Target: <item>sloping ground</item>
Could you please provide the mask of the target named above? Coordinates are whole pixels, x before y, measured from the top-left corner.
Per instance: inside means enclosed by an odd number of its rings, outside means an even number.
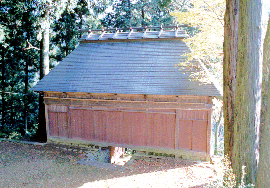
[[[86,165],[77,164],[77,161],[84,156],[71,151],[62,150],[54,148],[49,145],[37,145],[17,143],[2,141],[0,144],[0,187],[84,187],[159,187],[204,187],[215,180],[216,175],[214,166],[209,163],[200,163],[184,160],[177,160],[173,158],[163,158],[159,159],[143,158],[136,158],[131,162],[127,163],[121,171],[117,170],[99,168]]]

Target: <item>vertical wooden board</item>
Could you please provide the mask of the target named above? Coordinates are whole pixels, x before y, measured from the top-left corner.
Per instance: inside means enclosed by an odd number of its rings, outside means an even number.
[[[151,113],[147,114],[149,119],[147,141],[147,146],[157,147],[168,148],[174,148],[175,138],[175,114],[167,114],[156,112],[158,113]]]
[[[148,115],[149,121],[148,128],[149,126],[148,133],[149,134],[148,141],[148,146],[155,147],[156,147],[160,144],[159,143],[160,136],[159,136],[161,133],[160,129],[161,119],[160,114],[154,113],[149,113]]]
[[[175,126],[176,118],[175,114],[169,114],[167,115],[166,116],[164,126],[166,129],[166,139],[164,136],[164,140],[165,138],[167,142],[167,147],[173,149],[175,146]]]
[[[201,110],[200,113],[200,118],[198,119],[203,120],[207,120],[208,114],[207,116],[208,111],[204,110],[205,111]]]
[[[178,118],[180,119],[184,119],[183,116],[183,110],[177,110],[179,111],[178,114]],[[176,111],[176,113],[177,113],[177,112]]]
[[[61,112],[59,113],[57,113],[58,119],[57,117],[58,121],[57,123],[59,127],[59,137],[69,138],[68,137],[68,127],[67,122],[68,124],[67,119],[67,113]]]
[[[147,136],[145,136],[146,134],[147,128],[146,121],[147,123],[146,114],[144,113],[137,112],[133,112],[131,113],[127,113],[130,121],[129,123],[131,127],[130,139],[130,143],[131,145],[140,146],[146,146],[147,140]]]
[[[95,140],[97,141],[101,141],[106,142],[107,140],[107,132],[106,128],[107,124],[107,112],[105,111],[96,110],[95,112],[94,110],[94,116],[95,132]]]
[[[192,125],[192,120],[179,120],[179,149],[187,149],[191,150],[192,148],[192,129],[193,123]]]
[[[156,123],[155,121],[157,132],[156,134],[155,132],[155,137],[157,140],[158,141],[157,146],[159,147],[168,148],[169,142],[169,132],[167,130],[167,126],[171,126],[167,124],[167,121],[166,121],[169,115],[170,114],[163,114],[159,113],[157,114],[156,115],[157,119],[154,119],[158,121]]]
[[[188,110],[186,111],[187,115],[187,118],[185,119],[193,120],[194,118],[194,111],[192,110]]]
[[[120,143],[120,137],[121,135],[119,134],[121,130],[121,118],[119,118],[121,114],[121,112],[115,111],[107,111],[107,121],[106,126],[107,138],[107,142],[116,143]]]
[[[131,134],[132,130],[131,132],[132,127],[130,126],[131,124],[132,119],[131,118],[133,113],[127,112],[122,112],[121,115],[121,128],[120,133],[121,139],[121,143],[130,144],[130,138]]]
[[[150,113],[145,114],[147,115],[147,138],[146,136],[147,142],[147,146],[151,146],[152,147],[156,146],[155,141],[155,137],[153,135],[156,128],[155,127],[155,122],[154,118],[155,118],[154,114]]]
[[[79,139],[82,138],[82,124],[83,110],[73,109],[72,108],[70,115],[71,113],[71,138]]]
[[[70,111],[70,138],[73,138],[75,134],[74,134],[76,130],[75,127],[76,121],[77,120],[73,118],[76,118],[76,110],[72,109]]]
[[[57,113],[49,111],[48,113],[49,119],[49,125],[50,135],[48,136],[56,136],[60,135],[57,133],[59,132],[58,130],[57,117]]]
[[[200,118],[200,111],[196,110],[193,111],[194,115],[194,120],[199,120]]]
[[[145,113],[138,113],[138,120],[139,124],[137,125],[138,127],[138,131],[140,132],[138,132],[140,140],[139,144],[143,146],[147,146],[148,140],[150,136],[149,131],[150,130],[149,125],[150,120],[149,119],[149,114]]]
[[[47,140],[49,140],[50,132],[49,126],[50,122],[49,121],[49,113],[48,115],[49,111],[49,105],[46,105],[45,103],[45,114],[46,126]]]
[[[201,151],[206,152],[207,150],[207,131],[208,121],[206,120],[201,120],[199,121],[193,121],[192,139],[192,150],[197,151]]]
[[[129,140],[130,138],[130,144],[133,145],[138,146],[141,140],[142,139],[138,136],[142,136],[139,134],[142,134],[140,129],[138,129],[138,128],[140,124],[140,118],[138,114],[141,114],[136,112],[131,113],[127,112],[124,114],[126,114],[125,118],[125,122],[128,122],[130,125],[130,135]]]
[[[114,129],[115,127],[115,138],[116,136],[115,142],[117,143],[121,143],[119,144],[123,143],[123,138],[122,138],[124,134],[121,133],[125,130],[124,129],[125,125],[123,123],[122,118],[123,120],[122,115],[123,115],[122,113],[124,112],[119,111],[118,112],[114,112],[115,122]]]
[[[182,110],[182,119],[187,119],[187,110]]]
[[[82,135],[83,139],[90,140],[94,140],[95,136],[95,132],[94,117],[94,111],[92,110],[84,110],[83,113],[83,133]]]
[[[207,154],[210,158],[211,143],[211,139],[212,131],[211,133],[212,129],[212,120],[211,122],[212,118],[211,113],[212,111],[210,110],[208,111],[207,112],[208,123],[207,130]]]
[[[165,148],[168,147],[168,140],[165,138],[168,138],[166,126],[166,116],[168,116],[167,114],[157,113],[156,113],[154,118],[157,132],[154,132],[154,136],[157,141],[156,142],[157,145],[156,146]]]

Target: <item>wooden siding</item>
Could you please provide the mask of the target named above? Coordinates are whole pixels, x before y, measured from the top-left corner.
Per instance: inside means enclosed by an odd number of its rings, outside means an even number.
[[[71,108],[69,113],[71,121],[69,126],[68,123],[68,112],[61,112],[49,111],[49,136],[75,139],[79,139],[102,142],[140,146],[158,147],[163,148],[182,149],[207,152],[208,142],[207,138],[208,120],[208,112],[199,110],[180,110],[178,111],[180,115],[176,116],[176,110],[150,110],[143,112],[137,112],[131,109],[109,109],[97,110],[89,109]],[[176,122],[179,121],[179,130],[176,129]],[[49,109],[57,109],[57,107],[50,107]]]
[[[68,128],[68,124],[67,119],[68,118],[67,113],[57,112],[53,112],[49,111],[49,124],[50,136],[56,136],[63,137],[67,138],[68,136],[68,132],[69,132]]]
[[[70,138],[75,139],[81,139],[104,142],[113,143],[125,144],[137,146],[143,145],[144,146],[159,147],[170,148],[174,148],[175,122],[175,112],[171,111],[170,114],[165,113],[156,111],[146,113],[138,112],[122,111],[118,111],[111,109],[105,111],[97,110],[75,109],[71,109],[71,134]],[[59,121],[58,124],[62,124]],[[51,135],[54,136],[59,136],[57,135]]]
[[[87,141],[94,143],[106,143],[113,146],[144,147],[158,148],[199,152],[204,152],[208,157],[210,154],[211,121],[211,101],[209,97],[191,97],[183,98],[168,96],[167,99],[174,102],[165,102],[166,96],[158,98],[157,96],[144,96],[144,101],[129,101],[142,96],[122,96],[118,97],[114,100],[106,99],[107,95],[100,95],[98,100],[85,98],[81,99],[71,98],[66,98],[67,95],[72,96],[73,94],[66,94],[56,97],[51,94],[47,94],[45,98],[46,107],[47,127],[48,137]],[[180,108],[187,105],[190,108]],[[175,102],[175,98],[179,102]],[[155,102],[160,100],[163,102]]]

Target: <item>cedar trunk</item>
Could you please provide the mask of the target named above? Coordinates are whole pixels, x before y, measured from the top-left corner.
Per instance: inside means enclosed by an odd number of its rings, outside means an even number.
[[[49,21],[49,15],[46,15],[47,17],[46,25],[44,30],[42,34],[42,39],[40,47],[41,50],[40,55],[40,79],[41,79],[46,75],[49,73],[49,32],[50,28]],[[46,128],[45,109],[45,105],[43,101],[43,95],[41,92],[39,95],[39,124],[38,129],[36,135],[36,140],[43,142],[46,142],[47,140]]]
[[[262,70],[262,4],[261,0],[254,1],[250,0],[240,0],[239,13],[238,40],[237,65],[236,70],[236,80],[234,122],[234,131],[233,157],[232,164],[236,177],[237,184],[239,185],[241,181],[242,169],[245,165],[245,170],[246,174],[244,178],[244,181],[246,185],[250,183],[255,184],[257,167],[259,154],[259,138],[260,116],[261,104]]]
[[[269,94],[270,88],[270,71],[269,73],[270,67],[270,18],[268,22],[268,27],[264,43],[263,68],[263,73],[262,94],[262,103],[261,120],[260,141],[260,158],[258,168],[256,184],[256,187],[260,188],[261,187],[269,187],[270,183],[270,146],[269,148],[270,139],[270,92]]]
[[[232,151],[234,140],[233,134],[234,132],[234,113],[235,99],[236,77],[237,54],[238,36],[238,31],[239,9],[239,0],[227,0],[226,3],[225,21],[224,42],[224,52],[223,77],[224,89],[223,93],[224,115],[224,154],[228,156],[232,162]]]
[[[1,122],[0,131],[3,132],[3,128],[6,124],[6,104],[7,106],[6,102],[5,91],[6,83],[5,78],[6,78],[5,76],[6,66],[4,57],[5,53],[3,49],[1,56],[2,60],[1,65],[1,91],[2,89],[1,96],[2,103],[1,110]]]

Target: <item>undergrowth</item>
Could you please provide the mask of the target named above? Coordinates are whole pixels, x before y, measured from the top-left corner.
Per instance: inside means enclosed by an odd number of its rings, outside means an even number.
[[[225,156],[221,161],[221,163],[220,164],[216,166],[215,171],[218,179],[206,187],[211,188],[235,188],[233,187],[240,188],[251,188],[255,186],[251,184],[245,185],[244,178],[246,173],[245,172],[245,166],[242,167],[242,171],[241,184],[238,186],[236,186],[236,177],[234,173],[232,168],[231,163],[227,156]]]

